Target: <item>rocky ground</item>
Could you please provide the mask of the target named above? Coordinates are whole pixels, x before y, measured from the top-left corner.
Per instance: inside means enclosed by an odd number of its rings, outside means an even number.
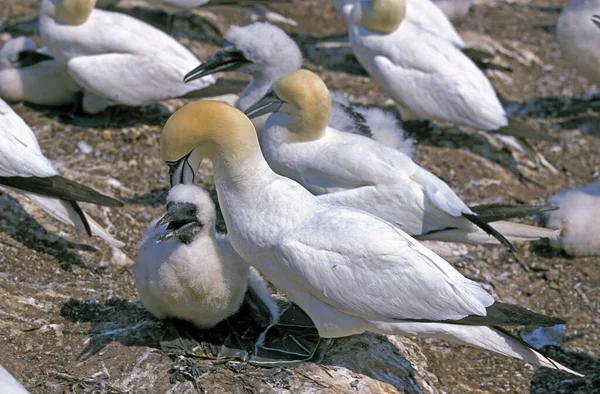
[[[2,189],[0,196],[0,361],[33,393],[78,393],[291,392],[347,393],[351,392],[462,393],[600,393],[600,258],[572,258],[551,250],[544,242],[518,245],[519,261],[499,247],[468,246],[444,247],[451,263],[468,276],[480,281],[499,300],[516,303],[539,312],[562,317],[568,322],[561,346],[545,347],[545,351],[556,360],[587,375],[583,378],[575,378],[475,349],[457,346],[439,341],[389,337],[368,334],[336,341],[322,363],[288,368],[263,369],[242,363],[199,358],[169,356],[157,348],[164,326],[148,314],[139,303],[132,276],[137,244],[149,221],[163,213],[168,184],[159,154],[159,133],[170,111],[183,105],[187,100],[175,100],[144,108],[115,107],[97,117],[73,116],[71,108],[47,109],[16,103],[12,106],[34,130],[44,152],[65,176],[122,199],[127,204],[121,209],[85,208],[127,244],[121,253],[50,218],[27,199]],[[541,203],[560,189],[581,186],[600,178],[599,100],[591,95],[596,89],[562,59],[554,33],[559,11],[569,0],[499,0],[476,6],[457,26],[470,42],[493,46],[498,53],[494,60],[513,69],[512,73],[493,71],[489,75],[508,109],[561,140],[557,143],[533,143],[560,172],[556,175],[509,151],[481,132],[438,126],[409,130],[417,142],[417,161],[449,183],[467,203],[498,202]],[[368,78],[336,70],[350,61],[346,47],[322,45],[345,31],[343,23],[326,0],[297,0],[295,4],[274,7],[277,11],[298,21],[298,27],[284,26],[302,46],[309,61],[306,66],[322,75],[331,88],[346,91],[354,102],[391,107],[391,103]],[[202,59],[216,50],[219,36],[231,23],[248,24],[251,19],[239,10],[209,6],[195,16],[177,15],[172,32]],[[16,23],[36,16],[39,0],[2,0],[0,42],[19,34],[35,35],[35,23]],[[164,28],[168,19],[165,13],[143,11],[126,5],[122,9]],[[200,178],[207,188],[214,189],[209,163]]]

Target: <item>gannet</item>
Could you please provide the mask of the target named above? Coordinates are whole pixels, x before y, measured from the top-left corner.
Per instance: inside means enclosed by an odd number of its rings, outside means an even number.
[[[600,86],[600,56],[599,51],[600,43],[598,39],[598,29],[590,20],[594,15],[600,13],[600,3],[596,1],[582,0],[572,0],[570,4],[561,13],[557,23],[557,36],[561,49],[564,58],[568,61],[576,68],[579,73],[587,78],[593,83]]]
[[[453,20],[462,18],[468,13],[472,5],[473,1],[471,0],[432,0],[444,13],[448,18]]]
[[[246,26],[232,26],[225,35],[228,44],[210,58],[187,74],[185,80],[189,81],[221,71],[237,71],[251,75],[252,79],[240,94],[235,106],[243,112],[254,105],[270,91],[277,80],[290,72],[302,67],[303,59],[299,46],[281,29],[268,23],[257,22]],[[406,138],[403,130],[398,121],[392,120],[393,115],[378,108],[351,107],[347,99],[340,92],[333,92],[334,104],[330,125],[341,130],[369,136],[378,141],[408,154],[413,154],[413,140]],[[267,116],[252,118],[260,137]]]
[[[600,15],[593,15],[591,20],[592,20],[593,23],[599,28],[600,28]]]
[[[3,394],[30,394],[30,392],[24,388],[22,384],[13,376],[0,364],[0,386],[2,389]]]
[[[189,321],[201,329],[209,329],[238,311],[245,297],[263,313],[262,321],[266,321],[266,326],[275,322],[278,316],[278,309],[259,273],[241,258],[232,247],[226,235],[216,233],[215,227],[216,217],[215,207],[209,195],[205,190],[193,185],[176,185],[169,193],[167,198],[168,208],[165,216],[153,222],[147,230],[140,245],[135,271],[135,281],[142,303],[148,311],[159,318],[176,318]]]
[[[75,102],[79,96],[81,90],[79,86],[69,75],[64,65],[55,60],[44,50],[37,50],[35,43],[32,39],[24,37],[17,37],[5,43],[0,51],[0,98],[9,101],[23,101],[46,106],[59,106]]]
[[[546,213],[546,223],[547,227],[561,230],[560,237],[549,242],[554,248],[563,250],[568,254],[574,256],[585,256],[600,255],[600,223],[598,219],[600,215],[600,180],[583,187],[562,191],[551,197],[550,202],[559,206],[560,210]]]
[[[509,118],[496,95],[493,87],[483,72],[454,45],[426,32],[414,24],[407,22],[411,9],[407,7],[405,0],[366,0],[344,5],[342,12],[348,25],[349,35],[353,51],[358,60],[379,85],[398,105],[403,121],[413,119],[425,119],[443,121],[501,134],[502,141],[532,155],[552,171],[557,171],[526,143],[522,143],[511,137],[526,138],[552,139],[546,135],[538,132],[521,122]]]
[[[199,101],[187,105],[172,115],[165,125],[161,138],[161,153],[170,170],[172,184],[180,183],[176,169],[189,168],[189,158],[207,156],[213,163],[216,188],[232,245],[242,258],[260,271],[267,279],[307,313],[314,323],[321,337],[330,338],[359,334],[368,331],[384,334],[439,338],[482,348],[547,367],[578,374],[539,353],[497,326],[522,324],[555,325],[562,320],[537,314],[520,307],[495,301],[479,284],[464,277],[449,264],[398,228],[383,220],[359,210],[324,203],[295,181],[275,174],[262,156],[256,133],[250,120],[234,107],[212,101]]]
[[[11,108],[7,103],[0,99],[0,185],[8,187],[23,194],[52,216],[64,223],[101,238],[113,247],[122,247],[124,244],[113,237],[81,209],[78,202],[83,202],[106,206],[123,206],[122,202],[97,192],[85,186],[69,180],[59,175],[58,171],[42,153],[36,137],[30,127]]]
[[[94,9],[95,0],[42,0],[39,20],[41,37],[49,52],[60,62],[66,66],[71,77],[84,89],[111,102],[132,106],[151,104],[159,100],[181,96],[191,91],[202,89],[214,83],[214,78],[210,77],[200,79],[190,84],[183,83],[183,77],[187,71],[198,64],[199,60],[187,49],[172,37],[144,22],[124,14]]]
[[[263,131],[262,148],[266,161],[275,172],[298,182],[325,202],[358,208],[387,220],[411,235],[431,239],[458,242],[490,243],[499,241],[509,246],[507,239],[519,241],[559,236],[556,231],[503,221],[488,225],[463,202],[446,183],[415,163],[406,154],[359,135],[350,135],[328,126],[331,110],[331,100],[328,89],[319,76],[309,70],[297,70],[285,76],[277,82],[271,95],[246,112],[250,114],[281,108],[269,118]]]

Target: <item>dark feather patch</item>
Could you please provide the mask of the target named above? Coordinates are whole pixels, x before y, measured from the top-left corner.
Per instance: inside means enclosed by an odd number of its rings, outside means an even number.
[[[435,321],[424,319],[398,319],[401,320],[429,323],[443,323],[463,325],[486,326],[522,326],[531,325],[544,327],[548,327],[565,323],[562,319],[539,314],[517,305],[499,302],[496,302],[486,309],[487,316],[468,316],[459,320],[447,320]]]
[[[69,201],[85,202],[105,206],[123,206],[122,202],[118,200],[100,193],[86,186],[57,175],[58,176],[46,177],[42,178],[38,177],[0,177],[0,184],[29,192],[35,193],[46,196],[58,198]]]
[[[520,218],[550,211],[558,210],[559,206],[549,205],[528,205],[506,204],[481,204],[470,208],[478,215],[480,219],[488,223],[500,220],[506,220],[514,218]]]
[[[489,235],[495,238],[503,245],[510,249],[511,251],[516,252],[516,249],[513,244],[500,233],[487,223],[475,214],[463,214],[462,216],[464,217],[483,230]]]

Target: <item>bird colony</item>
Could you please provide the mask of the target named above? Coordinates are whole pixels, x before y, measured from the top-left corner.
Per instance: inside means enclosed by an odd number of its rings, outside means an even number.
[[[323,34],[309,35],[294,10],[308,7],[301,1],[154,0],[146,2],[79,0],[40,0],[38,17],[25,22],[10,18],[2,21],[0,70],[0,178],[6,213],[1,224],[13,240],[2,252],[17,253],[24,265],[41,251],[48,260],[102,253],[103,262],[93,262],[82,289],[66,297],[51,275],[43,274],[44,290],[64,304],[62,308],[41,305],[27,288],[37,282],[9,264],[0,266],[2,297],[13,296],[25,307],[45,310],[44,323],[29,323],[18,335],[34,344],[34,332],[52,332],[63,343],[62,321],[94,322],[87,348],[104,335],[127,346],[151,346],[140,340],[123,340],[145,325],[159,327],[154,346],[172,358],[162,364],[166,372],[200,346],[207,343],[218,362],[192,377],[195,388],[222,362],[257,368],[301,368],[309,363],[321,365],[340,352],[336,338],[353,337],[359,343],[376,334],[383,341],[422,337],[431,365],[461,359],[462,353],[495,359],[490,376],[529,364],[546,370],[544,376],[585,385],[586,374],[594,372],[591,356],[566,357],[568,343],[542,348],[523,332],[569,333],[564,338],[599,334],[573,328],[552,299],[518,297],[515,271],[541,286],[551,286],[541,276],[549,269],[530,265],[531,256],[546,256],[567,277],[572,266],[597,265],[600,252],[600,172],[578,177],[564,190],[536,180],[564,177],[564,141],[580,137],[535,122],[553,101],[540,98],[537,105],[511,101],[497,85],[517,78],[523,63],[501,64],[507,48],[466,39],[453,27],[491,11],[527,5],[461,0],[338,0],[311,2],[312,12],[324,11],[339,43],[319,46],[320,65],[311,54]],[[555,15],[555,35],[545,32],[545,39],[560,48],[565,66],[578,81],[600,83],[600,4],[585,0],[573,0]],[[60,379],[55,388],[75,387],[77,376],[0,357],[0,393],[49,392],[43,377]],[[113,129],[127,136],[117,156],[138,145],[125,182],[102,149],[109,146]],[[483,365],[467,355],[460,368],[469,372],[441,390],[460,393],[467,384],[483,385]],[[187,37],[177,29],[190,21],[201,21],[223,35],[218,45]],[[20,349],[13,330],[2,339],[0,354],[34,358],[45,350],[33,344]],[[123,295],[112,284],[94,287],[98,280],[135,289],[127,295],[131,309],[86,307]],[[130,327],[111,326],[111,319],[83,314],[107,308],[119,315],[143,316]],[[327,69],[336,60],[326,49],[339,48],[360,75]],[[594,110],[594,100],[571,93],[562,106],[585,113]],[[598,305],[580,283],[572,291],[553,296],[581,299],[598,314]],[[110,376],[101,355],[93,352],[86,357],[104,368],[82,382],[89,385]],[[450,151],[463,152],[447,166],[434,165]],[[508,29],[519,22],[498,13],[497,23]],[[494,191],[478,202],[473,190],[492,186]],[[458,344],[454,357],[437,353],[448,343]],[[2,319],[18,319],[10,309],[0,301]],[[522,198],[506,186],[510,181],[529,193]],[[219,13],[242,15],[243,23],[232,23]],[[361,88],[345,89],[342,80],[360,80]],[[491,168],[503,175],[496,178],[477,167]],[[394,359],[377,360],[380,371]],[[480,349],[476,353],[463,353],[464,345]],[[70,347],[64,357],[81,359]],[[382,378],[382,387],[402,388]],[[200,23],[191,23],[184,33],[199,29]],[[162,25],[148,15],[165,15]],[[31,227],[29,213],[42,224]],[[78,275],[82,267],[59,275]],[[395,356],[416,360],[396,349]],[[85,139],[108,142],[90,146]],[[497,284],[487,267],[502,278]],[[137,392],[123,385],[120,392]],[[115,218],[129,224],[112,225]],[[357,392],[349,385],[342,392]]]

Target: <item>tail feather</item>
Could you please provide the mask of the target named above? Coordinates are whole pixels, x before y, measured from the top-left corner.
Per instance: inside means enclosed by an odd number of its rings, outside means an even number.
[[[544,205],[528,205],[506,204],[483,204],[471,207],[472,210],[483,220],[488,223],[515,218],[520,218],[554,210],[559,210],[558,206],[548,204]]]
[[[97,236],[101,238],[111,246],[118,248],[122,248],[125,244],[111,236],[107,231],[88,215],[81,210],[80,212],[71,205],[71,202],[32,193],[24,192],[25,195],[46,212],[56,219],[66,224],[74,227],[81,231],[86,231],[88,235]]]
[[[544,238],[554,239],[558,238],[560,234],[560,230],[556,230],[516,223],[503,221],[489,223],[489,225],[505,236],[510,242],[525,242],[538,240]],[[459,242],[473,244],[499,244],[498,240],[483,231],[474,231],[468,232],[464,230],[455,228],[434,232],[415,237],[420,240],[427,240],[449,242]]]
[[[463,213],[462,217],[464,217],[491,236],[497,239],[500,243],[508,248],[515,253],[516,249],[512,243],[502,234],[498,231],[492,226],[484,221],[475,214],[467,214]]]
[[[492,62],[491,60],[494,58],[494,54],[476,49],[467,47],[467,48],[462,49],[463,54],[470,58],[481,70],[488,70],[486,69],[498,70],[504,72],[512,72],[512,69]]]
[[[387,322],[372,322],[373,326],[370,330],[378,333],[396,335],[415,336],[423,338],[436,338],[446,340],[450,342],[482,348],[505,356],[514,358],[545,367],[570,373],[579,377],[584,376],[566,367],[537,351],[520,339],[501,328],[484,326],[468,326],[444,323],[426,323],[404,322],[391,323]]]

